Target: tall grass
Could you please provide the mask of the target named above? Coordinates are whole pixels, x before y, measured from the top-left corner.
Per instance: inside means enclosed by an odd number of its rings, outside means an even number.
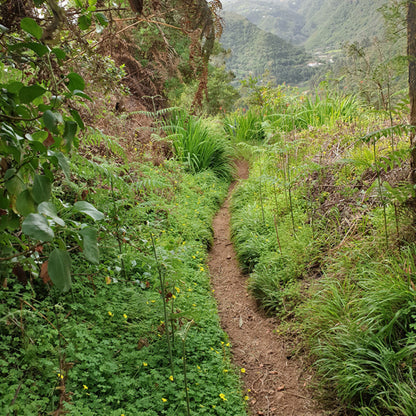
[[[315,95],[307,95],[298,100],[289,102],[283,112],[280,105],[278,111],[274,111],[273,107],[270,108],[267,117],[271,122],[274,128],[284,132],[288,132],[294,130],[303,130],[312,127],[319,127],[325,125],[330,127],[335,126],[337,122],[344,121],[351,121],[358,115],[359,111],[360,105],[356,97],[326,92],[325,94],[320,94],[316,92]]]
[[[245,112],[239,111],[226,117],[224,120],[224,129],[226,133],[230,138],[233,143],[248,142],[260,142],[265,139],[265,134],[262,125],[264,118],[262,112],[257,109],[250,109]]]
[[[229,146],[223,137],[219,136],[215,129],[211,129],[200,119],[189,115],[182,111],[174,113],[169,121],[165,125],[163,129],[168,134],[168,138],[172,140],[175,154],[178,159],[185,164],[190,172],[195,173],[210,169],[220,178],[230,179],[232,177],[233,169],[231,161],[231,154]]]
[[[312,342],[312,351],[316,357],[316,367],[325,384],[334,387],[339,401],[363,415],[372,414],[369,410],[375,411],[377,415],[386,414],[412,416],[416,415],[416,381],[414,375],[414,359],[416,352],[416,293],[411,278],[411,272],[406,265],[414,264],[413,257],[416,252],[416,245],[410,245],[397,256],[392,256],[383,262],[372,261],[368,258],[361,261],[350,275],[338,281],[328,277],[322,281],[321,288],[303,310],[305,318],[305,327]]]

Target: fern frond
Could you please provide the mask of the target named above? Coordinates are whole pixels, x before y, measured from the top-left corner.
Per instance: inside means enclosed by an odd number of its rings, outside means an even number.
[[[84,145],[98,147],[103,144],[110,151],[123,159],[123,161],[127,161],[127,157],[124,149],[118,142],[116,137],[107,135],[100,131],[100,130],[89,127],[88,130],[88,134],[84,136],[83,143]]]
[[[372,141],[376,141],[384,137],[388,137],[393,135],[397,135],[402,136],[400,135],[408,134],[413,131],[414,133],[416,130],[416,126],[405,124],[400,124],[395,126],[389,127],[372,132],[371,132],[364,136],[359,138],[358,140],[363,142],[368,143]]]

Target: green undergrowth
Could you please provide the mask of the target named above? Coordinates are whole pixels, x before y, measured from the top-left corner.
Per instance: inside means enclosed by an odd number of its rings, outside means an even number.
[[[415,192],[407,180],[408,149],[406,131],[400,127],[386,128],[380,116],[361,109],[352,117],[332,123],[330,118],[318,125],[286,131],[286,127],[265,123],[264,114],[257,119],[267,138],[259,141],[256,133],[250,143],[238,144],[245,154],[250,155],[251,165],[250,177],[237,188],[232,197],[232,235],[241,265],[249,275],[248,287],[258,302],[268,313],[278,317],[288,336],[299,334],[310,352],[316,373],[315,384],[328,408],[360,415],[415,415],[415,323],[416,311],[414,218],[409,206]]]
[[[61,295],[42,273],[33,276],[27,283],[13,277],[4,282],[1,297],[0,345],[1,349],[0,413],[26,415],[54,413],[58,409],[72,415],[185,415],[189,412],[193,415],[245,415],[245,406],[238,378],[229,360],[230,345],[226,335],[220,328],[215,301],[212,296],[206,264],[207,249],[212,242],[211,222],[214,214],[227,192],[228,180],[220,179],[210,170],[194,174],[187,173],[176,161],[169,161],[158,167],[148,164],[114,165],[105,159],[92,161],[76,155],[73,159],[71,183],[63,178],[52,197],[54,204],[64,195],[66,201],[86,199],[106,216],[99,224],[97,233],[100,253],[100,264],[87,263],[81,250],[72,250],[72,289]],[[41,251],[35,262],[42,263]]]

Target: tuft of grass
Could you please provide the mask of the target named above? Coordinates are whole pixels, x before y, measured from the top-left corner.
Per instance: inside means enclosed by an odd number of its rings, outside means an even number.
[[[200,119],[189,115],[184,112],[174,112],[168,123],[163,127],[164,131],[168,134],[168,138],[172,140],[175,153],[178,160],[184,163],[190,172],[195,173],[210,169],[220,178],[231,179],[233,172],[233,167],[231,161],[231,152],[228,144],[223,137],[219,136],[218,133],[211,129]]]

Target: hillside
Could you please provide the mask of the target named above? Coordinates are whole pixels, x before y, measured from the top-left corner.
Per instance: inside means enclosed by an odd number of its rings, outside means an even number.
[[[260,29],[246,19],[236,14],[227,12],[223,14],[225,25],[224,30],[221,40],[223,47],[232,51],[231,57],[227,63],[228,68],[233,71],[238,79],[243,79],[250,73],[254,76],[261,76],[267,70],[279,85],[281,83],[295,84],[303,82],[309,79],[314,70],[306,66],[310,57],[302,48],[297,47],[273,34]]]
[[[224,10],[236,13],[246,18],[252,23],[256,25],[263,30],[275,34],[281,38],[296,44],[301,44],[307,40],[307,34],[303,33],[303,28],[306,22],[303,16],[299,13],[280,3],[270,1],[262,1],[256,2],[255,6],[250,2],[245,0],[236,2],[224,2]]]
[[[292,2],[268,0],[256,2],[253,8],[253,3],[247,0],[237,1],[224,1],[224,10],[230,10],[243,16],[263,30],[268,31],[295,43],[304,45],[307,50],[317,50],[338,48],[346,41],[360,41],[372,38],[381,34],[383,29],[383,19],[378,9],[388,2],[384,0],[350,0],[340,2],[336,0],[299,0]]]

